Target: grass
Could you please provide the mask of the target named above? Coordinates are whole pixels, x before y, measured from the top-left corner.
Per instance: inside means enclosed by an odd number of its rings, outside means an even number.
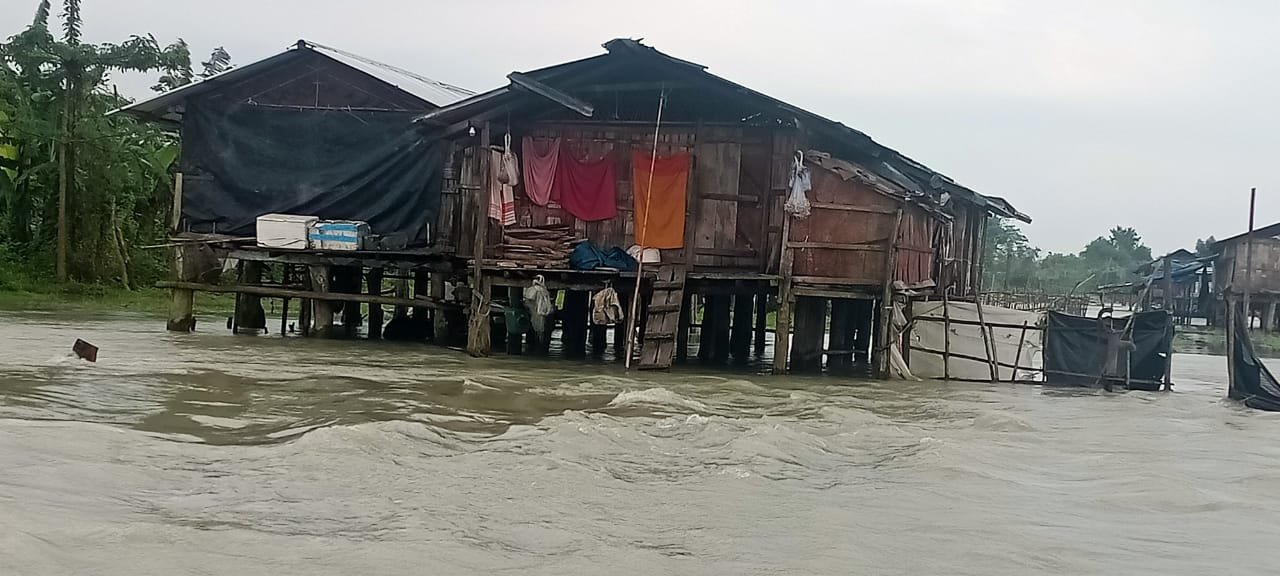
[[[50,311],[80,313],[127,312],[159,316],[167,315],[170,298],[169,291],[164,289],[146,288],[127,290],[122,287],[98,284],[25,282],[17,285],[13,283],[0,284],[0,310],[19,311]],[[229,315],[234,307],[234,295],[199,293],[195,299],[197,315]]]
[[[1226,354],[1226,342],[1225,331],[1219,328],[1189,327],[1178,327],[1173,344],[1174,351],[1178,353],[1192,353],[1221,355]],[[1256,329],[1251,335],[1251,340],[1258,355],[1267,358],[1280,358],[1280,334],[1263,332]]]

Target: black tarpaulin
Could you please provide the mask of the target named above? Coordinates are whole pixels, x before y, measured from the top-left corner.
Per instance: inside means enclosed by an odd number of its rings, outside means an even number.
[[[1258,357],[1254,351],[1242,309],[1237,308],[1233,323],[1234,337],[1229,361],[1232,362],[1232,379],[1229,389],[1229,397],[1241,401],[1247,406],[1257,409],[1272,411],[1280,411],[1280,384]]]
[[[445,144],[425,133],[411,122],[416,113],[383,111],[319,110],[235,104],[224,106],[199,106],[186,110],[183,131],[183,190],[182,213],[189,230],[254,236],[256,217],[269,213],[312,215],[320,218],[366,221],[374,234],[402,234],[419,241],[424,240],[427,222],[434,222],[439,199]]]
[[[1075,316],[1050,311],[1047,315],[1045,332],[1044,363],[1047,384],[1096,385],[1106,362],[1108,331],[1123,331],[1129,319],[1125,317],[1100,319]],[[1167,356],[1170,352],[1174,333],[1170,317],[1166,311],[1141,312],[1134,316],[1129,339],[1134,343],[1135,348],[1130,351],[1130,380],[1150,385],[1162,381],[1167,368]]]

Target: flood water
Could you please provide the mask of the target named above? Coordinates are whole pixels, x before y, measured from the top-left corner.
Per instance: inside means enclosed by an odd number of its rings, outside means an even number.
[[[0,574],[482,574],[545,575],[610,574],[1161,574],[1275,574],[1280,568],[1271,547],[1280,539],[1280,415],[1247,410],[1225,400],[1225,359],[1179,355],[1173,393],[1066,391],[1023,385],[863,382],[830,378],[786,378],[691,371],[629,374],[614,366],[525,359],[472,360],[457,352],[422,346],[232,336],[220,328],[189,335],[166,334],[163,319],[123,316],[87,320],[54,315],[0,314]],[[70,358],[70,344],[79,336],[102,347],[97,365]]]

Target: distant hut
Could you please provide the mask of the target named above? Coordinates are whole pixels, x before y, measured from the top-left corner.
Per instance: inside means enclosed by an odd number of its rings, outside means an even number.
[[[1250,318],[1260,318],[1260,326],[1267,331],[1280,331],[1280,316],[1276,313],[1280,304],[1280,222],[1256,230],[1251,234],[1252,256],[1251,262],[1246,249],[1250,235],[1245,233],[1218,241],[1211,246],[1216,256],[1214,265],[1215,277],[1218,295],[1230,294],[1238,299],[1242,298],[1246,290],[1250,293]],[[1252,264],[1252,274],[1247,273]]]

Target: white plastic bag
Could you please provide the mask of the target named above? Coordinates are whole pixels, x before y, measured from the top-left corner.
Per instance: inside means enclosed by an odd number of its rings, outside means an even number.
[[[541,337],[546,336],[547,318],[553,313],[555,309],[549,293],[545,286],[545,278],[541,275],[537,275],[534,280],[532,286],[524,288],[523,293],[524,304],[530,315],[530,323],[536,333]]]
[[[786,212],[797,218],[805,218],[810,214],[811,206],[806,194],[811,188],[811,176],[809,168],[804,166],[802,153],[797,150],[793,163],[790,179],[790,192],[783,206]]]

